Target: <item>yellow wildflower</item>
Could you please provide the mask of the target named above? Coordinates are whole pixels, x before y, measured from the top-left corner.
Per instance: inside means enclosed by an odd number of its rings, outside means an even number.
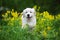
[[[6,16],[8,16],[8,13],[5,13]]]
[[[60,19],[60,15],[59,13],[56,17],[56,19]]]
[[[4,13],[3,15],[2,13],[2,17],[5,17]]]
[[[43,18],[40,20],[44,21],[47,20]]]
[[[12,22],[14,19],[14,17],[12,17],[11,20]]]
[[[8,17],[8,14],[6,12],[4,16],[4,14],[2,14],[2,17]]]
[[[60,17],[60,14],[58,14],[58,17]]]
[[[38,12],[40,9],[40,5],[37,10]]]
[[[13,17],[12,16],[11,21],[15,20],[16,18],[18,20],[17,16],[18,18],[18,14],[16,10],[14,13],[14,9],[12,9],[11,14]]]
[[[48,26],[47,29],[50,30],[52,28]]]
[[[34,9],[36,10],[37,9],[37,5],[33,6]]]
[[[7,12],[8,13],[10,13],[9,9]]]
[[[43,11],[43,16],[46,17],[47,16],[48,18],[49,14],[46,10],[44,13]]]
[[[46,10],[43,14],[44,17],[51,20],[54,20],[54,16],[50,15],[49,14]]]
[[[40,16],[44,14],[42,13],[41,13]]]
[[[13,17],[18,17],[18,13],[16,12],[12,12],[14,13],[11,13]]]
[[[49,14],[49,19],[52,20],[54,20],[54,16],[50,15]]]
[[[42,33],[45,38],[47,34],[47,32],[46,31],[42,31],[44,32]]]

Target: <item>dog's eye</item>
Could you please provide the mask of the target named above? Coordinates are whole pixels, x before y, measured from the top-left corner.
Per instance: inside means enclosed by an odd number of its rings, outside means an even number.
[[[27,13],[27,12],[26,11],[26,13]]]
[[[30,13],[32,13],[31,10]]]

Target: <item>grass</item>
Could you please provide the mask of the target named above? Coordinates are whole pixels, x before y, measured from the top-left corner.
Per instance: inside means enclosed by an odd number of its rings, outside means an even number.
[[[49,14],[47,11],[44,11],[43,13],[40,13],[40,12],[36,12],[37,15],[36,15],[37,21],[36,22],[37,22],[36,26],[34,30],[30,32],[30,31],[28,31],[28,28],[24,29],[21,28],[21,24],[22,24],[21,20],[23,20],[21,19],[22,14],[19,15],[19,13],[17,13],[17,11],[15,11],[12,9],[12,11],[9,11],[8,9],[6,13],[2,15],[3,18],[0,24],[0,40],[59,40],[60,39],[59,37],[60,37],[60,14],[57,15],[55,16]],[[36,6],[34,8],[36,8]],[[39,9],[38,9],[39,10]],[[19,16],[18,15],[19,15]]]

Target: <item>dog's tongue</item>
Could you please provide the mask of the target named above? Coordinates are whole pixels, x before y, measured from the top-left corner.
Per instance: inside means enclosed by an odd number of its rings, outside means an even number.
[[[30,18],[27,19],[30,20]]]
[[[29,20],[32,18],[30,17],[26,18]]]

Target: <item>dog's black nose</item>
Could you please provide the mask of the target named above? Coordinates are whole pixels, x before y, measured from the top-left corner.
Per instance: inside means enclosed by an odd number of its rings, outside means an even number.
[[[29,17],[29,14],[26,15]]]

